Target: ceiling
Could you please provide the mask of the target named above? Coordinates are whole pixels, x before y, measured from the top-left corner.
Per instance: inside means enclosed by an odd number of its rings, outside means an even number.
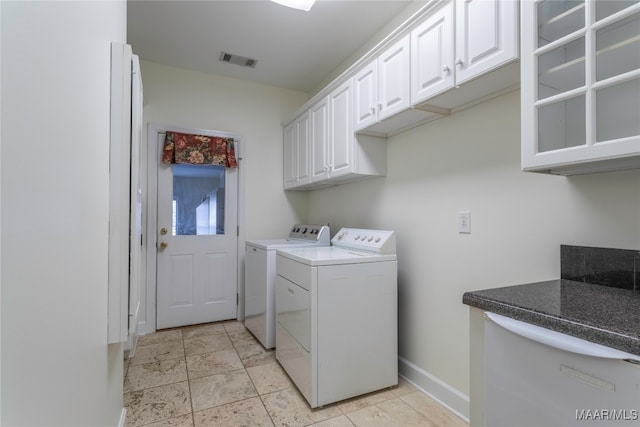
[[[204,1],[128,0],[128,41],[141,59],[166,65],[235,78],[306,92],[311,92],[341,64],[361,48],[389,22],[409,6],[412,1],[394,0],[318,0],[309,13],[292,9],[264,0],[208,0]],[[256,68],[248,68],[219,61],[221,51],[256,59]]]

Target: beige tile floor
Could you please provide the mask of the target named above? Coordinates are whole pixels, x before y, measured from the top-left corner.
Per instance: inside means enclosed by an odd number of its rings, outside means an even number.
[[[205,426],[302,426],[312,425],[321,427],[364,426],[440,426],[465,427],[466,423],[408,383],[401,379],[398,386],[312,410],[275,359],[275,351],[266,351],[240,322],[231,321],[166,330],[140,337],[134,358],[125,360],[124,398],[128,427],[145,426],[162,427]]]

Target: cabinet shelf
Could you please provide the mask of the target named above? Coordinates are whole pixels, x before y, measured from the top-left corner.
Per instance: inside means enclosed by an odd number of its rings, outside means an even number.
[[[571,86],[571,82],[575,80],[577,75],[581,75],[584,76],[585,59],[584,56],[551,68],[539,74],[538,79],[541,86],[551,89],[546,96],[540,96],[540,99],[553,95],[567,91],[567,88],[574,89],[584,85],[584,78],[579,85]]]
[[[596,47],[596,80],[600,81],[619,74],[636,69],[640,69],[640,36],[639,32],[640,26],[640,13],[638,13],[608,25],[596,31],[595,35]]]
[[[541,47],[559,39],[584,27],[585,19],[585,2],[580,4],[559,13],[546,20],[538,25],[538,46]],[[553,2],[554,6],[562,6],[564,2]]]
[[[596,51],[596,80],[601,81],[612,76],[618,75],[624,72],[639,68],[640,58],[640,53],[638,46],[640,43],[640,35],[635,35],[626,39]],[[539,74],[538,78],[539,84],[547,88],[551,89],[548,95],[539,97],[540,99],[566,91],[567,86],[571,89],[582,86],[584,82],[577,86],[571,88],[571,82],[576,80],[576,76],[585,74],[585,57],[581,56],[565,63],[550,68]]]

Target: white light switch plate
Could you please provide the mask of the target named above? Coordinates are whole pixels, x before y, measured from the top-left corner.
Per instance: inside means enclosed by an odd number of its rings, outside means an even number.
[[[457,213],[458,225],[458,232],[461,233],[466,234],[470,234],[470,212],[468,211],[461,211]]]

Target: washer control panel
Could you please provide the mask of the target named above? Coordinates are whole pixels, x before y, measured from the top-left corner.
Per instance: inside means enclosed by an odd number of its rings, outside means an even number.
[[[306,241],[328,243],[330,239],[330,229],[328,225],[300,224],[295,224],[291,229],[289,235],[289,239],[302,240]]]
[[[395,231],[383,230],[360,229],[348,228],[343,228],[332,238],[331,243],[335,246],[383,254],[393,254],[396,252]]]

